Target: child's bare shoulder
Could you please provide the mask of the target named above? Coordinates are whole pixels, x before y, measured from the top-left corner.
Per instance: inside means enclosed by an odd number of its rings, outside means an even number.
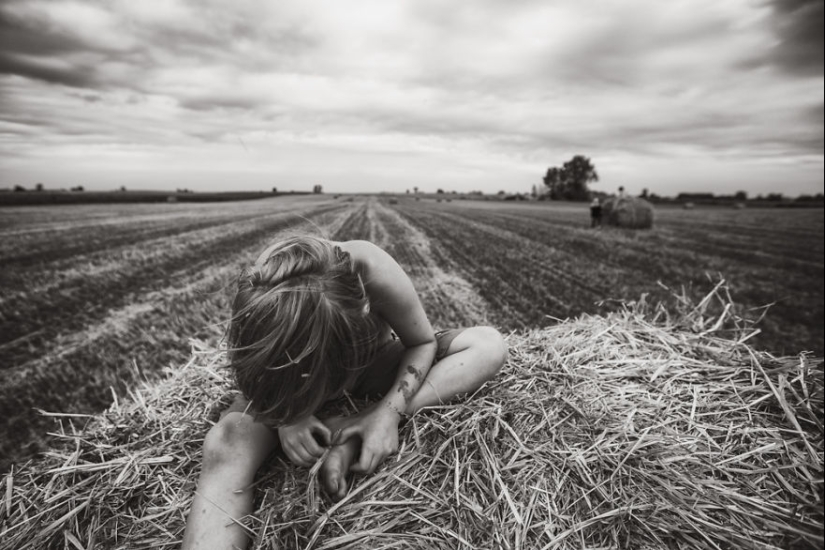
[[[336,242],[334,244],[338,246],[344,251],[349,253],[356,268],[360,272],[368,272],[377,270],[389,261],[393,261],[387,253],[377,245],[369,241],[363,240],[352,240],[348,241]]]

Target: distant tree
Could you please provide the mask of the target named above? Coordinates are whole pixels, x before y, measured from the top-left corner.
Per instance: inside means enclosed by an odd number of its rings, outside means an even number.
[[[418,195],[419,189],[416,185],[413,189],[414,193]]]
[[[499,190],[497,194],[497,195],[502,196],[506,194],[504,190]]]
[[[277,193],[278,191],[277,187],[273,187],[272,189],[272,193]]]
[[[531,196],[535,199],[538,195],[537,185],[536,187],[535,183],[532,187],[531,192]]]
[[[735,200],[740,201],[746,201],[748,197],[747,192],[741,190],[736,192],[734,196]]]
[[[769,193],[767,196],[767,200],[772,201],[779,201],[783,200],[783,194],[781,193]]]
[[[410,190],[408,189],[405,190],[406,194],[409,194],[410,192]]]
[[[563,174],[561,168],[555,167],[549,167],[543,180],[543,182],[548,188],[549,194],[552,199],[561,199],[563,194],[562,192],[563,182]]]
[[[576,200],[581,201],[588,200],[590,193],[588,187],[588,183],[598,181],[598,175],[592,162],[589,158],[581,155],[577,155],[559,167],[549,167],[542,182],[548,187],[550,198],[557,200]]]
[[[322,192],[322,187],[320,184],[316,184],[313,188],[313,193],[317,194],[321,194],[323,191]]]
[[[569,200],[589,200],[589,195],[588,183],[598,181],[598,175],[590,159],[581,155],[576,155],[569,161],[564,164],[563,168],[568,187],[567,191]]]
[[[24,187],[20,185],[15,185],[13,189],[14,192],[22,192],[26,191],[25,187]]]
[[[436,192],[438,194],[444,194],[444,190],[440,188],[438,188]]]
[[[84,187],[82,186],[75,186],[70,189],[70,191],[75,192],[82,192],[84,191]]]
[[[649,197],[649,192],[647,188],[643,188],[641,193],[640,196],[641,198],[646,199]]]
[[[121,192],[126,192],[127,190],[126,186],[121,186],[120,189]]]
[[[44,190],[44,185],[41,183],[37,183],[34,190],[40,192]]]

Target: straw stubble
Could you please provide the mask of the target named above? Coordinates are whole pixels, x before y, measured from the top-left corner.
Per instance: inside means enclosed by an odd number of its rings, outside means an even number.
[[[515,549],[615,548],[754,549],[822,548],[823,520],[823,364],[806,356],[779,358],[752,349],[745,343],[750,326],[738,325],[728,306],[711,316],[708,304],[728,300],[722,284],[706,300],[676,313],[638,303],[604,317],[584,316],[544,329],[509,335],[510,359],[498,377],[467,400],[422,411],[401,428],[401,449],[372,476],[353,478],[348,496],[334,504],[321,494],[317,467],[308,473],[274,455],[254,482],[256,513],[242,521],[253,535],[253,548],[376,549],[488,548]],[[144,386],[75,433],[67,427],[60,436],[65,442],[40,460],[12,471],[5,479],[0,546],[22,550],[49,548],[177,548],[199,470],[202,438],[232,393],[221,352],[196,343],[191,360],[160,384]],[[336,407],[350,410],[362,404],[344,401]]]

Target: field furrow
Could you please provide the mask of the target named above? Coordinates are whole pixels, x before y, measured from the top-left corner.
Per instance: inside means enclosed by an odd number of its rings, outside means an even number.
[[[3,368],[12,368],[21,364],[30,356],[31,347],[39,348],[62,333],[79,329],[103,315],[110,309],[121,307],[132,301],[134,295],[153,290],[165,288],[179,279],[195,274],[216,259],[234,251],[239,241],[255,241],[297,222],[293,214],[277,214],[245,219],[149,241],[138,249],[131,247],[122,249],[120,260],[112,270],[100,270],[92,276],[68,279],[65,283],[36,294],[22,292],[6,299],[0,308],[0,344],[5,355]]]
[[[676,290],[684,286],[693,297],[704,295],[721,275],[729,282],[740,314],[756,319],[770,303],[769,313],[760,325],[762,332],[754,342],[777,353],[791,353],[803,348],[822,354],[823,304],[825,296],[821,255],[817,257],[822,241],[814,228],[822,226],[822,210],[772,213],[774,223],[762,225],[763,240],[754,236],[752,248],[731,252],[731,247],[717,245],[715,228],[726,225],[727,211],[697,212],[669,211],[661,214],[654,231],[632,232],[606,229],[594,231],[582,226],[580,217],[577,222],[570,210],[533,206],[496,208],[465,202],[435,205],[404,200],[403,212],[421,211],[423,216],[439,216],[476,224],[492,239],[498,230],[514,244],[521,243],[522,258],[516,262],[545,261],[544,269],[547,274],[554,273],[557,281],[565,279],[560,272],[581,283],[579,296],[569,290],[570,282],[547,288],[579,312],[598,311],[586,290],[600,294],[599,299],[628,299],[647,293],[651,299],[672,302],[672,294],[657,285],[657,280]],[[793,227],[791,232],[808,250],[803,254],[797,247],[796,258],[769,257],[760,247],[776,227]],[[671,214],[681,220],[688,215],[695,217],[691,232],[680,233],[678,227],[670,224]],[[796,234],[806,227],[810,228],[802,238]],[[753,213],[754,218],[760,219],[767,214]]]
[[[189,352],[188,339],[193,338],[207,340],[216,345],[223,332],[229,309],[232,283],[242,267],[250,264],[261,250],[276,237],[278,231],[333,231],[353,214],[354,208],[349,207],[322,208],[306,217],[278,218],[281,222],[257,224],[258,231],[234,233],[234,246],[227,247],[214,257],[204,254],[191,265],[169,274],[163,287],[133,291],[129,301],[108,309],[103,315],[75,330],[67,331],[42,346],[39,354],[13,369],[0,370],[0,429],[6,436],[0,440],[0,469],[4,468],[9,460],[26,456],[42,448],[45,432],[54,426],[52,420],[37,414],[36,408],[66,412],[83,413],[99,410],[111,402],[113,390],[120,395],[139,378],[155,378],[163,367],[183,361]]]
[[[276,235],[308,231],[338,240],[367,239],[386,249],[408,273],[435,328],[489,323],[505,330],[535,328],[584,313],[597,313],[618,307],[618,300],[637,300],[643,294],[672,305],[675,298],[656,281],[698,298],[723,277],[728,281],[738,313],[757,318],[765,304],[772,304],[753,344],[782,355],[807,350],[823,355],[825,288],[822,233],[825,222],[822,209],[741,211],[705,209],[659,211],[652,231],[590,230],[586,208],[580,204],[517,203],[399,198],[302,196],[233,203],[96,205],[6,208],[0,212],[0,351],[5,359],[0,366],[0,468],[39,449],[53,421],[37,414],[36,408],[81,413],[98,411],[140,377],[153,378],[164,368],[186,359],[189,337],[219,342],[235,277]]]

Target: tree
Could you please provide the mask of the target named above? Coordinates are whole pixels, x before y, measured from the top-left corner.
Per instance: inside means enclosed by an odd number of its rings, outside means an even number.
[[[562,167],[549,167],[543,181],[549,189],[550,198],[556,200],[588,200],[590,194],[587,183],[598,181],[598,175],[593,164],[589,158],[581,155],[576,155],[570,160],[564,163]]]
[[[746,201],[747,199],[747,192],[741,190],[736,192],[734,196],[735,200],[740,201]]]
[[[276,193],[278,192],[277,187],[273,187],[272,189],[272,193]]]
[[[413,189],[415,194],[418,194],[419,190],[419,189],[416,185]]]
[[[44,190],[44,185],[41,183],[37,183],[34,190],[40,192]]]
[[[440,188],[438,188],[436,192],[438,194],[444,194],[444,190]]]
[[[313,193],[317,194],[321,194],[323,191],[322,192],[322,187],[320,184],[316,184],[313,188]]]
[[[566,192],[568,200],[589,200],[589,195],[588,183],[592,181],[598,181],[598,175],[590,159],[581,155],[577,155],[563,165],[563,169],[567,186]]]
[[[640,196],[641,198],[646,199],[649,197],[649,192],[647,188],[643,188],[641,193]]]
[[[13,189],[14,192],[22,192],[26,191],[25,187],[24,187],[20,185],[15,185]]]
[[[544,184],[549,188],[549,194],[552,199],[558,199],[562,198],[561,188],[563,179],[562,170],[557,167],[548,168],[547,172],[543,180]]]

